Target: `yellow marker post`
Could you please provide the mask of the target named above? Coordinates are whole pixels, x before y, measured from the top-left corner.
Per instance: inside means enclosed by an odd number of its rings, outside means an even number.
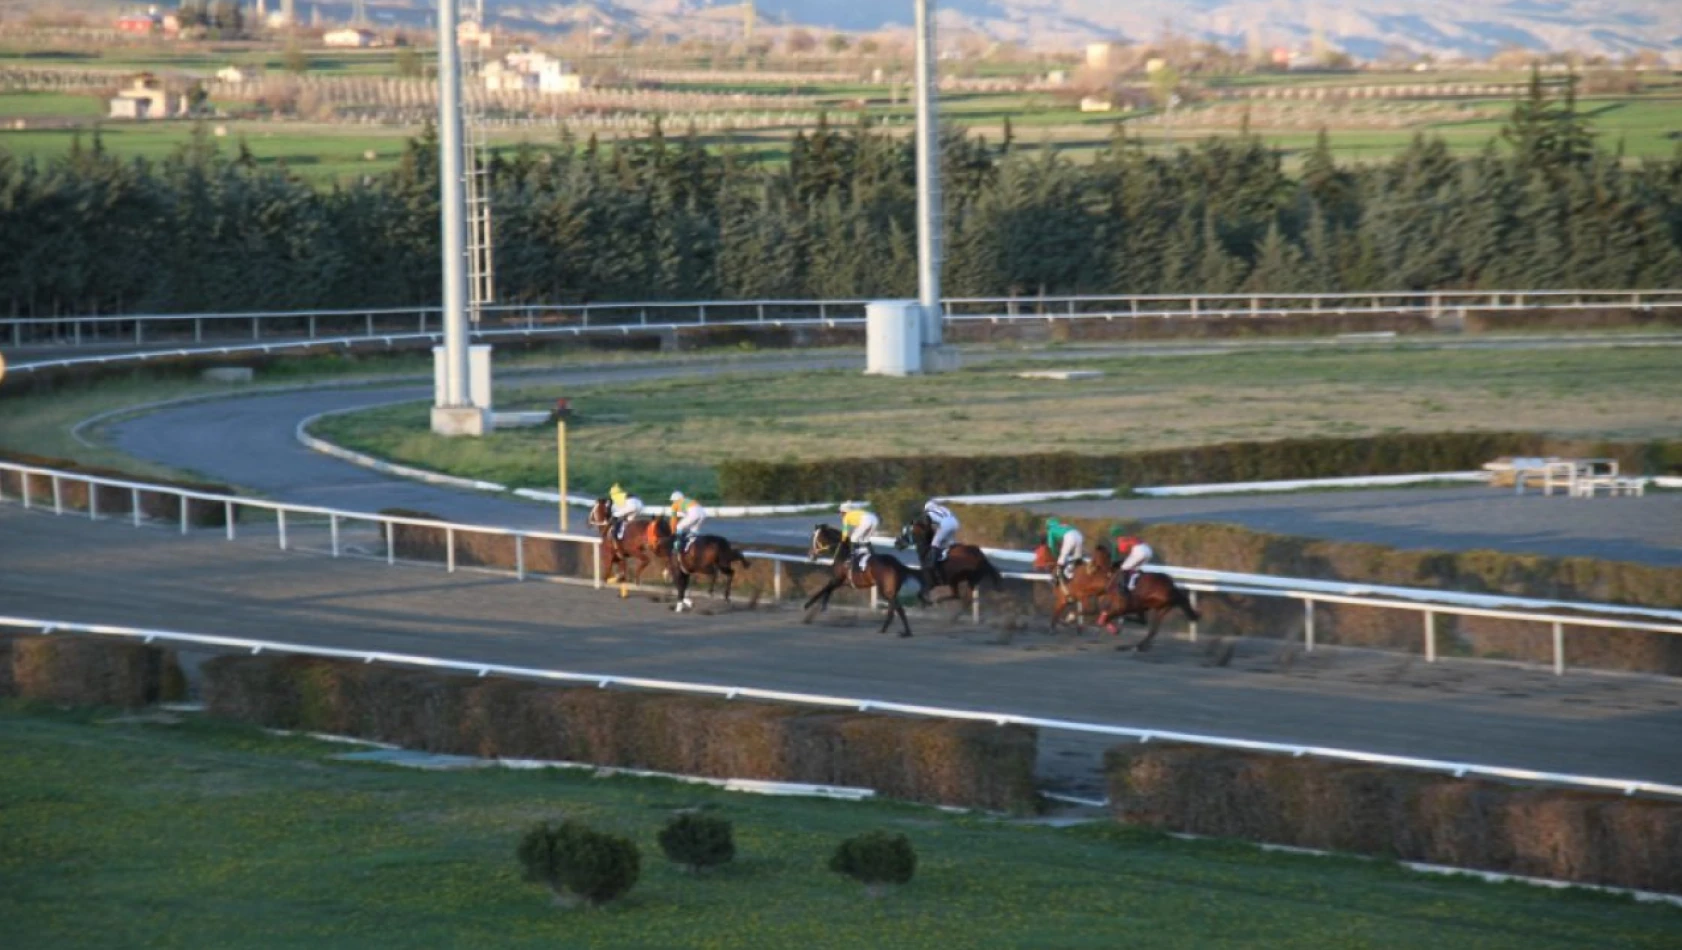
[[[564,419],[557,421],[557,462],[559,503],[559,526],[562,533],[568,530],[569,520],[567,498],[566,423]]]

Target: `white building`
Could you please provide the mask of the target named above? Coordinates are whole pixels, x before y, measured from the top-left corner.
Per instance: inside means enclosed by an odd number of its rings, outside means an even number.
[[[522,92],[533,91],[545,94],[572,94],[582,91],[582,77],[562,62],[542,52],[522,51],[507,54],[501,61],[493,61],[485,66],[482,73],[486,89],[492,92]]]
[[[511,93],[534,92],[539,91],[539,81],[537,75],[514,69],[499,61],[492,61],[483,67],[481,75],[486,91],[493,93]]]
[[[377,45],[377,37],[372,31],[356,28],[347,28],[328,32],[323,37],[324,44],[329,47],[350,48],[367,48]]]
[[[168,91],[164,81],[150,74],[141,74],[134,79],[130,87],[124,88],[109,100],[109,117],[142,120],[175,116],[184,113],[184,101],[180,95]]]
[[[256,81],[258,77],[258,71],[252,68],[229,65],[217,71],[215,75],[217,80],[224,83],[235,85]]]
[[[1124,43],[1109,41],[1089,44],[1086,49],[1086,65],[1092,69],[1103,70],[1118,68],[1126,48]]]

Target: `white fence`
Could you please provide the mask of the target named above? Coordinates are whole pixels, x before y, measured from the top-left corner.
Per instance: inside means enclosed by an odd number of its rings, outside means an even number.
[[[365,650],[351,650],[182,632],[66,622],[0,615],[0,627],[38,631],[44,635],[71,633],[137,638],[146,643],[163,642],[181,646],[320,656],[451,671],[478,676],[498,675],[555,682],[687,693],[733,700],[746,699],[924,717],[979,721],[1150,742],[1165,741],[1393,766],[1447,773],[1459,778],[1469,776],[1551,784],[1682,799],[1682,786],[1632,779],[1581,776],[1519,768],[1381,754],[1330,747],[1273,743],[1237,738],[982,711],[737,686],[522,667]]]
[[[15,501],[27,508],[50,508],[58,515],[75,510],[65,504],[66,484],[86,485],[86,515],[100,520],[100,491],[126,494],[128,517],[137,528],[145,523],[142,494],[175,498],[182,535],[190,532],[192,503],[222,507],[226,538],[237,538],[239,511],[249,509],[274,518],[274,538],[282,551],[294,546],[292,533],[304,525],[327,528],[327,551],[334,557],[346,555],[345,526],[376,526],[385,562],[396,563],[395,526],[406,525],[438,530],[444,534],[444,567],[457,571],[459,542],[465,536],[488,535],[512,538],[515,562],[511,573],[520,581],[532,577],[603,587],[603,569],[597,536],[502,528],[281,503],[0,462],[0,472],[15,473],[21,491]],[[1315,626],[1317,605],[1347,605],[1418,613],[1421,618],[1422,654],[1429,663],[1438,658],[1437,618],[1442,615],[1492,618],[1546,624],[1552,632],[1552,667],[1557,676],[1566,672],[1566,628],[1637,631],[1682,636],[1682,611],[1612,604],[1570,602],[1182,568],[1162,568],[1178,583],[1197,594],[1282,598],[1303,604],[1303,646],[1310,652],[1317,647]],[[553,541],[587,546],[591,565],[590,578],[538,575],[526,569],[527,545],[534,541]],[[746,551],[747,556],[773,563],[772,597],[781,601],[786,585],[787,564],[821,568],[825,562],[782,552]],[[987,554],[1007,566],[1032,560],[1026,552],[987,548]],[[1005,570],[1005,578],[1048,584],[1049,575]],[[45,479],[50,491],[37,498],[32,482]],[[982,602],[978,594],[971,602],[972,616],[979,621]],[[0,502],[15,500],[8,494],[0,494]],[[1192,623],[1190,634],[1195,641],[1198,627]]]
[[[1415,314],[1436,318],[1449,313],[1620,308],[1650,311],[1682,308],[1682,290],[1544,291],[1460,291],[1266,295],[1244,294],[1075,296],[1016,298],[948,298],[943,305],[947,320],[953,323],[1182,317],[1217,319],[1310,315]],[[441,337],[441,314],[436,306],[270,312],[179,314],[128,314],[0,318],[0,336],[9,336],[12,347],[47,344],[121,346],[218,344],[231,352],[248,351],[268,339],[270,347],[408,341]],[[654,333],[700,328],[863,325],[866,301],[837,299],[566,304],[511,304],[487,306],[474,332],[477,337]]]

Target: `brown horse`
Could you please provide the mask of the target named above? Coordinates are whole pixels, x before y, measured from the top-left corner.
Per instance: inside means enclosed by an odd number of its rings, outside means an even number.
[[[913,575],[909,568],[893,556],[871,556],[862,571],[854,568],[852,544],[839,530],[825,523],[814,527],[809,554],[814,559],[834,554],[833,575],[823,588],[805,603],[804,610],[820,602],[825,610],[834,591],[844,586],[862,590],[874,589],[887,602],[888,611],[879,633],[885,633],[896,613],[902,622],[902,637],[912,637],[905,609],[899,602],[899,596]]]
[[[653,559],[654,553],[649,537],[652,520],[645,517],[631,518],[619,532],[613,532],[612,503],[608,498],[598,498],[590,510],[588,522],[590,526],[596,528],[603,541],[602,548],[609,554],[605,573],[611,573],[616,565],[619,569],[618,583],[632,581],[640,583],[640,578]],[[634,578],[628,575],[629,561],[634,558],[638,563]]]
[[[920,563],[928,566],[924,573],[923,585],[926,602],[926,592],[940,586],[949,587],[950,597],[942,598],[941,602],[962,599],[961,584],[968,584],[972,594],[979,589],[980,582],[990,578],[995,590],[1002,590],[1002,576],[978,545],[956,544],[950,546],[944,559],[930,562],[934,527],[925,514],[904,526],[895,541],[895,548],[900,550],[914,546]]]
[[[1047,545],[1041,544],[1035,548],[1033,566],[1035,571],[1053,574],[1054,603],[1050,625],[1052,632],[1072,613],[1077,633],[1082,629],[1084,615],[1088,609],[1098,612],[1098,600],[1109,587],[1115,571],[1108,553],[1102,545],[1098,546],[1091,560],[1077,563],[1073,569],[1073,576],[1066,578],[1057,576],[1055,559]]]
[[[1147,650],[1158,631],[1161,622],[1168,613],[1175,609],[1181,609],[1192,622],[1196,621],[1201,617],[1191,603],[1188,592],[1178,587],[1171,578],[1165,574],[1149,571],[1138,571],[1129,590],[1126,576],[1118,572],[1112,579],[1099,599],[1100,613],[1097,622],[1113,635],[1119,631],[1109,618],[1137,614],[1148,614],[1148,630],[1146,635],[1133,649],[1140,652]]]
[[[668,559],[678,601],[676,608],[678,612],[695,607],[687,595],[691,577],[700,573],[710,577],[708,595],[712,594],[721,573],[725,578],[723,598],[728,605],[735,572],[733,565],[739,562],[744,568],[750,564],[742,553],[733,549],[730,542],[721,536],[709,534],[696,534],[682,550],[676,550],[671,519],[665,515],[654,520],[655,553]]]

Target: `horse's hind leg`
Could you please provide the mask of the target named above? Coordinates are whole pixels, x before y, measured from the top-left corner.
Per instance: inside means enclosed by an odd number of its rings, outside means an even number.
[[[803,605],[803,609],[808,609],[822,600],[822,609],[827,610],[830,595],[843,583],[841,579],[832,577],[829,582]]]
[[[1168,611],[1168,607],[1160,607],[1149,610],[1149,627],[1146,635],[1134,648],[1136,652],[1143,652],[1149,649],[1152,641],[1157,635],[1161,622]]]

